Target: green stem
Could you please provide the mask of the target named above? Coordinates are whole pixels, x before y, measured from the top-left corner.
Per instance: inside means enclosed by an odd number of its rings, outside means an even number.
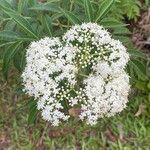
[[[81,73],[79,74],[77,74],[83,77],[87,77],[88,79],[88,76]]]

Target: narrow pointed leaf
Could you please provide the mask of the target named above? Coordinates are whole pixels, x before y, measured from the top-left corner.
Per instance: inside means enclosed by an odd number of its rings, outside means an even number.
[[[27,5],[27,0],[19,0],[18,5],[18,12],[21,13],[22,13]]]
[[[132,49],[128,49],[128,51],[132,58],[139,58],[146,59],[145,55],[141,52],[142,51]]]
[[[52,22],[51,18],[47,15],[43,15],[45,16],[42,16],[42,22],[45,32],[48,33],[49,37],[50,36],[54,35],[52,33]]]
[[[83,7],[84,7],[84,3],[83,0],[75,0],[75,3]]]
[[[9,4],[11,3],[9,3],[5,0],[1,0],[0,3],[0,7],[12,9],[12,6]]]
[[[61,11],[68,20],[73,24],[80,24],[81,22],[79,18],[71,12],[65,10],[61,8],[60,9]]]
[[[130,35],[131,33],[129,29],[125,27],[115,27],[117,28],[113,28],[113,34],[116,35]]]
[[[15,41],[11,41],[9,42],[3,42],[0,44],[0,48],[6,46],[12,45],[13,44],[17,42]]]
[[[113,35],[113,38],[117,40],[119,40],[124,44],[130,43],[131,41],[129,37],[130,36],[120,35]]]
[[[29,107],[29,113],[28,120],[28,124],[33,124],[35,122],[37,114],[38,114],[37,105],[36,101],[32,98],[33,99],[29,100],[28,104],[27,102],[27,107]]]
[[[28,124],[33,124],[35,122],[37,114],[38,114],[38,111],[35,105],[29,113],[28,120]]]
[[[129,67],[131,67],[136,75],[137,75],[139,79],[144,80],[148,80],[148,76],[147,78],[145,68],[143,64],[143,62],[142,64],[139,60],[133,59],[135,60],[131,60],[129,63]]]
[[[60,12],[59,7],[58,9],[58,5],[54,4],[51,2],[46,2],[48,3],[43,3],[37,4],[29,9],[33,10],[44,11]]]
[[[51,20],[53,21],[63,16],[63,14],[61,13],[56,13],[51,16]]]
[[[30,6],[34,6],[37,2],[37,0],[28,0],[28,5]]]
[[[106,28],[111,28],[124,27],[128,25],[126,24],[125,24],[113,18],[105,18],[101,20],[100,23],[100,24]]]
[[[26,53],[25,49],[22,48],[24,47],[21,47],[22,51],[19,51],[19,52],[15,54],[13,61],[14,66],[15,66],[20,73],[22,72],[25,66],[25,51]]]
[[[6,10],[4,11],[15,12],[13,9],[13,8],[10,3],[9,3],[5,0],[1,0],[0,3],[0,7],[1,9],[0,10],[4,10],[2,9]]]
[[[19,43],[16,43],[8,47],[9,48],[5,51],[3,61],[3,69],[2,67],[3,73],[6,79],[7,79],[8,70],[10,66],[10,64],[13,59],[14,55],[18,52],[21,42],[17,42]]]
[[[100,21],[110,10],[115,0],[105,0],[100,4],[99,9],[97,13],[96,20],[96,22]]]
[[[9,16],[14,19],[14,21],[21,27],[19,28],[23,28],[21,29],[25,31],[24,32],[30,35],[30,36],[36,38],[34,39],[38,39],[38,38],[35,34],[30,24],[27,19],[26,19],[22,16],[16,13],[9,12],[5,11],[5,13]]]
[[[93,13],[92,2],[91,4],[90,0],[84,0],[84,6],[86,15],[87,21],[91,22],[93,19]]]
[[[46,1],[51,3],[54,2],[58,2],[62,0],[48,0]]]
[[[7,30],[4,30],[0,32],[0,38],[1,38],[6,41],[14,40],[15,42],[15,40],[18,41],[30,41],[34,39],[30,38],[29,38],[25,36],[23,36],[15,32]]]

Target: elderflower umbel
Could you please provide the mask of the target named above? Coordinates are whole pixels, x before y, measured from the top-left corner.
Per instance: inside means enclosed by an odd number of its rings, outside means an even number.
[[[66,121],[69,117],[68,110],[72,107],[78,107],[82,110],[79,116],[81,120],[86,120],[87,124],[95,125],[98,119],[106,116],[109,117],[121,112],[125,108],[128,101],[128,93],[130,89],[129,81],[129,77],[125,70],[126,65],[129,60],[129,55],[120,41],[112,39],[110,34],[103,27],[93,23],[82,23],[84,24],[74,26],[63,35],[61,43],[60,38],[45,38],[31,44],[27,50],[26,57],[26,66],[22,75],[25,90],[29,95],[34,97],[37,101],[37,108],[41,110],[43,119],[48,120],[52,125],[57,126],[62,121]]]

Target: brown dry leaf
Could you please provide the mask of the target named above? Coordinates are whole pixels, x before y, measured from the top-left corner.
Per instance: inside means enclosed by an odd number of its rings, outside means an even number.
[[[150,31],[150,24],[146,25],[143,25],[142,28],[147,31]]]
[[[118,137],[114,134],[111,128],[108,128],[105,132],[105,134],[108,139],[113,142],[117,141]]]
[[[135,46],[136,47],[146,53],[149,53],[149,36],[148,32],[150,31],[150,11],[147,11],[142,13],[140,18],[139,19],[136,23],[135,27],[133,29],[132,40]]]
[[[65,128],[63,129],[52,130],[49,132],[49,136],[53,138],[64,136],[64,135],[72,133],[73,135],[75,132],[75,128]]]
[[[47,148],[44,143],[42,139],[41,141],[38,142],[38,144],[36,144],[36,150],[47,150]]]
[[[54,131],[50,131],[49,136],[52,137],[61,137],[62,135],[61,130],[52,130]]]
[[[64,135],[67,134],[71,133],[74,134],[76,130],[75,128],[65,128],[61,130],[63,131],[62,132]]]
[[[82,146],[80,142],[78,140],[76,143],[76,149],[78,150],[82,150]]]
[[[149,36],[148,32],[150,31],[150,11],[147,11],[142,13],[140,18],[139,19],[136,23],[134,28],[132,36],[132,40],[136,47],[142,50],[144,50],[144,52],[147,52],[145,53],[149,52],[149,45],[150,45],[148,41],[149,41]]]
[[[119,134],[118,138],[121,142],[125,143],[129,140],[127,140],[127,136],[126,136],[124,131],[123,126],[122,124],[118,124],[117,129],[118,127]]]
[[[144,111],[146,106],[144,104],[140,104],[138,110],[134,116],[138,116],[142,114]]]
[[[82,133],[82,136],[85,138],[91,137],[95,137],[97,135],[97,131],[86,131]]]
[[[5,133],[6,132],[1,132],[0,135],[0,150],[4,150],[8,148],[10,144],[10,141]]]
[[[79,108],[72,108],[70,109],[69,110],[69,115],[75,117],[79,117],[80,113],[81,113],[81,109]]]
[[[124,139],[124,134],[123,127],[120,123],[117,127],[119,131],[119,137],[120,141],[123,141]]]

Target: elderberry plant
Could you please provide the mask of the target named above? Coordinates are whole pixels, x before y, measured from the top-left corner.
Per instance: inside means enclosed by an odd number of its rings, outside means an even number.
[[[129,60],[129,55],[120,41],[112,39],[110,33],[101,26],[94,23],[82,23],[84,24],[74,26],[66,32],[62,38],[49,38],[47,37],[36,42],[32,42],[27,51],[26,58],[27,61],[25,69],[22,75],[25,88],[25,90],[29,95],[34,97],[37,102],[37,108],[41,111],[43,119],[47,120],[54,126],[58,126],[61,121],[65,121],[69,119],[69,115],[68,110],[73,107],[76,107],[81,109],[79,117],[82,120],[86,120],[87,124],[93,125],[96,124],[98,119],[106,116],[109,117],[121,112],[125,108],[128,101],[128,93],[130,88],[129,81],[129,77],[125,70],[126,65]]]

